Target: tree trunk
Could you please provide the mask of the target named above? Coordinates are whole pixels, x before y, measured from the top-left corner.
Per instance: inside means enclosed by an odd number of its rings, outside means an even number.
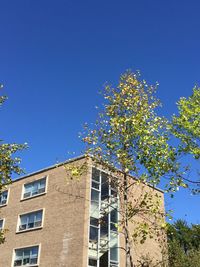
[[[134,266],[131,254],[130,239],[128,227],[128,186],[127,175],[124,171],[124,189],[123,193],[124,201],[124,213],[125,211],[124,217],[124,221],[125,239],[125,244],[126,258],[125,262],[126,262],[125,266],[128,267],[134,267]]]

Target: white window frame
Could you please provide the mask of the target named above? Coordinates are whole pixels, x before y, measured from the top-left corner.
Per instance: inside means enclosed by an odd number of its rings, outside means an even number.
[[[2,225],[2,229],[1,227],[0,230],[4,230],[5,224],[5,218],[0,218],[0,221],[3,221]]]
[[[0,204],[0,207],[4,207],[4,206],[8,205],[9,194],[10,192],[10,188],[9,188],[5,190],[0,193],[1,194],[7,191],[8,192],[7,195],[7,199],[5,204]]]
[[[40,229],[42,229],[44,225],[45,209],[46,208],[42,208],[42,209],[33,210],[20,214],[18,214],[18,218],[17,223],[16,233],[20,233],[32,231]],[[20,216],[27,215],[35,212],[39,212],[37,211],[42,211],[42,219],[41,226],[30,228],[22,230],[19,230],[20,222]]]
[[[16,250],[29,248],[34,247],[36,247],[37,245],[38,249],[38,257],[37,264],[27,265],[26,266],[29,267],[38,267],[40,263],[41,248],[41,244],[32,244],[32,245],[20,247],[17,247],[13,249],[12,262],[11,267],[15,267],[14,266],[15,257],[16,253],[15,254]],[[21,265],[21,267],[22,267],[25,265]]]
[[[23,201],[33,198],[43,195],[45,195],[47,193],[48,181],[48,174],[46,177],[46,175],[38,179],[33,180],[29,182],[23,184],[22,188],[21,201]],[[42,180],[45,179],[46,179],[45,191],[41,193],[34,195],[32,195],[28,197],[24,198],[25,186],[32,183]]]

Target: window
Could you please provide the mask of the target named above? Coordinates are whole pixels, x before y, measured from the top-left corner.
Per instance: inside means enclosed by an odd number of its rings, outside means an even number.
[[[23,198],[25,199],[31,197],[35,197],[33,196],[39,195],[43,193],[45,193],[46,189],[46,178],[46,177],[39,180],[29,183],[24,185],[24,189]]]
[[[38,256],[39,246],[35,246],[31,247],[18,249],[15,250],[14,265],[15,266],[38,266]]]
[[[19,225],[18,230],[19,232],[22,231],[37,228],[42,226],[42,222],[43,210],[39,210],[41,211],[30,212],[32,213],[24,214],[19,216]]]
[[[108,175],[106,173],[102,172],[101,173],[101,200],[104,201],[102,200],[107,200],[109,196],[109,184]]]
[[[0,194],[0,206],[2,206],[7,204],[8,196],[8,190],[3,192]]]
[[[95,259],[89,258],[89,267],[97,267],[97,260]]]
[[[99,224],[98,219],[94,218],[95,217],[90,217],[90,241],[93,242],[97,242],[98,240],[98,236],[99,226],[98,228]]]
[[[118,227],[119,217],[118,212],[119,202],[117,190],[118,188],[118,181],[117,177],[113,177],[112,175],[105,172],[97,169],[94,166],[92,169],[91,186],[90,219],[89,240],[88,263],[88,267],[119,267],[119,242]]]
[[[100,220],[101,222],[100,225],[100,234],[101,238],[104,238],[108,236],[108,214],[104,215]]]
[[[117,231],[118,216],[117,207],[115,208],[111,211],[110,218],[110,229],[113,231]]]
[[[99,217],[99,208],[100,186],[100,171],[94,168],[92,170],[92,181],[91,198],[91,216],[97,218]]]
[[[0,219],[0,232],[3,228],[4,222],[4,219]]]

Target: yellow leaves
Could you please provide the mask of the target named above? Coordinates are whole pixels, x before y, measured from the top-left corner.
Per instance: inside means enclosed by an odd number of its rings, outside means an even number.
[[[78,166],[73,164],[67,165],[65,165],[63,166],[67,173],[67,177],[68,175],[72,181],[75,177],[77,181],[79,181],[82,175],[85,174],[85,173],[87,169],[87,164],[86,162],[82,164],[79,166],[78,164]]]
[[[162,223],[161,226],[162,229],[166,229],[167,227],[167,223]]]
[[[79,171],[78,168],[75,168],[71,170],[71,174],[74,176],[78,176],[79,175]]]
[[[92,144],[92,138],[89,136],[85,136],[87,137],[82,138],[82,141],[89,144]]]

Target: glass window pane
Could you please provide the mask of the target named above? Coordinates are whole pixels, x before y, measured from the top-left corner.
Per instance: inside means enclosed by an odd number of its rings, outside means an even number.
[[[40,212],[36,212],[35,217],[36,222],[37,221],[41,221],[42,219],[42,211],[38,211]]]
[[[24,192],[26,193],[31,192],[32,186],[31,184],[28,184],[24,186]]]
[[[6,191],[2,193],[3,198],[6,199],[7,199],[8,193],[8,191]]]
[[[98,238],[98,228],[91,226],[90,227],[90,241],[94,241],[97,242]]]
[[[16,250],[16,258],[21,258],[23,255],[23,250],[19,249],[20,250]]]
[[[35,212],[28,214],[22,215],[20,216],[20,220],[19,231],[26,230],[24,229],[29,229],[41,226],[42,216],[42,211],[37,211],[39,212]]]
[[[101,177],[102,177],[101,186],[101,200],[103,200],[107,198],[108,198],[109,194],[109,185],[108,176],[107,174],[102,172]]]
[[[100,179],[100,171],[95,168],[92,168],[92,180],[98,181],[99,183]]]
[[[111,222],[116,223],[118,222],[118,214],[116,209],[113,209],[111,212]]]
[[[38,255],[38,247],[33,247],[31,251],[31,255],[35,257]]]
[[[3,220],[0,220],[0,230],[2,230],[3,226]]]
[[[46,178],[43,178],[43,179],[35,181],[31,183],[27,184],[24,185],[24,198],[30,197],[45,192],[46,182]]]
[[[32,248],[25,248],[23,252],[23,257],[30,257],[31,249]]]
[[[104,183],[108,183],[109,182],[108,179],[108,174],[104,172],[101,172],[101,182]]]
[[[46,184],[46,179],[42,179],[41,181],[40,179],[39,188],[44,188]]]
[[[37,264],[38,254],[38,246],[33,247],[20,249],[16,249],[15,251],[15,255],[14,266],[29,266],[29,264]]]
[[[27,219],[28,219],[27,215],[21,215],[20,218],[20,224],[22,225],[27,223]]]
[[[28,223],[33,223],[35,218],[35,213],[32,213],[25,216],[29,217],[28,218]]]
[[[16,259],[14,263],[14,266],[22,266],[22,260],[18,260]]]
[[[97,260],[93,259],[89,259],[89,267],[97,267]]]
[[[118,261],[118,248],[116,247],[112,248],[110,250],[110,260],[114,261]]]
[[[29,265],[30,261],[30,258],[26,257],[28,258],[24,258],[23,261],[23,265]]]
[[[98,185],[100,184],[94,181],[92,181],[92,187],[98,189],[99,190],[100,185]]]
[[[108,234],[108,215],[104,216],[101,220],[100,227],[100,231],[101,237],[109,235]]]
[[[97,202],[91,202],[91,216],[95,218],[99,218],[99,206]]]
[[[93,189],[91,191],[91,200],[94,201],[99,202],[99,192]]]
[[[2,205],[6,204],[8,195],[8,191],[5,191],[1,193],[0,196],[0,205]]]
[[[37,257],[33,258],[30,259],[30,264],[33,264],[31,265],[36,264],[37,264]]]
[[[99,223],[99,220],[97,218],[91,217],[90,218],[90,225],[92,225],[98,227]]]

